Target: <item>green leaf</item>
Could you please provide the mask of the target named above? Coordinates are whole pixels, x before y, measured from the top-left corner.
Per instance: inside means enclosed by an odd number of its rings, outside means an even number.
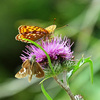
[[[42,82],[41,87],[42,91],[44,95],[45,95],[48,100],[52,100],[52,99],[45,90]]]
[[[91,57],[85,58],[82,57],[78,62],[77,65],[74,66],[73,69],[74,67],[72,74],[74,74],[83,64],[88,63],[89,63],[91,72],[91,81],[93,84],[93,63],[91,59],[89,58]]]
[[[44,79],[38,84],[41,84],[46,80],[51,77],[48,77]]]

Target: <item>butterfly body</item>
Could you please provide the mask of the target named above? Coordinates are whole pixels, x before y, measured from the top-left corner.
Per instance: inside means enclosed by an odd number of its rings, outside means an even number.
[[[28,41],[23,40],[23,38],[28,39],[34,41],[36,41],[42,38],[48,37],[49,35],[53,33],[56,27],[56,25],[52,25],[46,28],[45,29],[37,26],[26,26],[22,25],[17,29],[19,30],[19,34],[15,37],[16,40],[29,43]]]
[[[28,74],[29,76],[28,81],[30,82],[32,78],[33,74],[34,75],[38,78],[40,78],[44,77],[44,72],[39,63],[37,62],[33,59],[29,60],[28,58],[27,60],[23,62],[22,67],[19,72],[14,76],[17,78],[23,78],[27,76]]]

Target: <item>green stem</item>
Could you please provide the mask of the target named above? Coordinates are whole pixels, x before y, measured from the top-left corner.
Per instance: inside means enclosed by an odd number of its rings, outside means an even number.
[[[44,95],[45,95],[48,100],[52,100],[52,99],[48,94],[44,88],[43,84],[42,82],[41,87],[42,91]]]
[[[49,64],[50,67],[53,73],[54,74],[55,74],[54,69],[53,69],[50,57],[48,54],[40,45],[33,41],[28,39],[22,38],[22,39],[27,41],[33,44],[39,48],[46,54]]]

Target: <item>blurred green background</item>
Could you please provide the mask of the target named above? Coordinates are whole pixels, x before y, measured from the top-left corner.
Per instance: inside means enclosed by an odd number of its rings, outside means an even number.
[[[72,49],[74,52],[75,59],[81,59],[83,53],[85,58],[90,56],[93,61],[94,67],[94,82],[95,83],[91,84],[90,77],[90,73],[89,64],[86,64],[75,73],[72,77],[70,81],[70,85],[71,91],[75,94],[81,94],[85,99],[86,100],[100,100],[100,0],[0,0],[0,99],[3,100],[47,100],[41,91],[40,84],[39,86],[40,79],[33,78],[32,82],[28,84],[27,78],[21,79],[22,80],[15,79],[14,75],[15,75],[18,70],[20,69],[22,62],[20,58],[19,57],[24,49],[26,44],[15,40],[15,37],[18,33],[18,27],[21,25],[32,25],[39,26],[44,28],[54,23],[54,18],[56,18],[55,24],[56,24],[58,28],[64,25],[69,24],[67,25],[69,26],[58,29],[55,30],[55,35],[59,35],[62,34],[62,37],[66,36],[71,39],[72,42],[74,42]],[[44,86],[47,91],[53,99],[54,100],[70,100],[69,97],[63,89],[51,78],[52,79],[49,79],[44,82]]]

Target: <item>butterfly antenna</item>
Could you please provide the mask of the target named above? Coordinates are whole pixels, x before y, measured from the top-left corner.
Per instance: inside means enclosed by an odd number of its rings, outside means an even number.
[[[57,28],[58,29],[63,28],[67,26],[69,26],[67,25],[69,24],[65,25],[61,27]]]
[[[54,20],[53,24],[55,24],[56,18],[54,18]]]

